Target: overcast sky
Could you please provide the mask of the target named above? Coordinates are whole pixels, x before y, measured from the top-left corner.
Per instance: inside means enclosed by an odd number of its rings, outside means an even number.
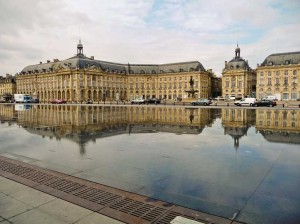
[[[86,56],[95,56],[95,59],[120,63],[130,63],[157,64],[190,61],[200,61],[206,69],[212,69],[216,74],[221,74],[225,59],[229,61],[233,58],[237,40],[241,49],[241,56],[249,61],[251,68],[256,68],[256,63],[262,63],[267,56],[273,53],[300,51],[300,0],[240,0],[236,1],[216,0],[103,0],[53,0],[49,1],[37,0],[0,0],[0,75],[13,74],[21,71],[25,66],[56,58],[62,60],[73,56],[76,52],[76,46],[80,37],[84,47],[83,51]]]

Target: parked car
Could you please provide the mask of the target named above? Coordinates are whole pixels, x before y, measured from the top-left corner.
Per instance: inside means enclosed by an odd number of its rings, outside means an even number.
[[[211,104],[211,100],[204,98],[201,99],[197,99],[199,100],[193,101],[192,100],[191,105],[196,106],[197,105],[202,106],[200,105],[207,106]]]
[[[86,102],[86,104],[92,104],[94,102],[90,99],[89,98]]]
[[[179,102],[183,100],[182,99],[181,97],[176,97],[174,100]]]
[[[145,103],[150,104],[160,104],[161,102],[161,100],[156,98],[149,98],[151,99],[147,99],[146,98]]]
[[[31,99],[31,103],[39,103],[39,99],[37,98],[33,98],[35,99]]]
[[[224,97],[218,96],[214,98],[214,100],[219,101],[225,101],[226,99]]]
[[[131,104],[145,104],[145,99],[141,98],[138,98],[131,100]]]
[[[277,105],[276,101],[272,100],[259,100],[252,104],[253,107],[266,106],[271,107],[271,106],[273,107]]]
[[[50,101],[50,103],[55,104],[65,104],[66,102],[66,100],[60,99],[54,99]]]

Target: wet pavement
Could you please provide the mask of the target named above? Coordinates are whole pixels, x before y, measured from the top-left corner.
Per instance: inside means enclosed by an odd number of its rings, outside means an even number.
[[[91,224],[95,223],[116,224],[123,224],[121,222],[71,203],[60,199],[39,191],[32,188],[0,176],[0,223],[3,224],[54,224],[69,224],[67,223],[82,224],[87,223]]]

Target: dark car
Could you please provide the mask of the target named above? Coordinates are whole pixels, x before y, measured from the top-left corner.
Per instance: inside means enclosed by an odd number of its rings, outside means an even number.
[[[86,104],[92,104],[93,103],[91,99],[88,99],[86,102]]]
[[[54,99],[50,101],[50,103],[55,104],[65,104],[66,102],[66,100],[60,99]]]
[[[260,100],[255,102],[251,105],[254,107],[264,106],[273,107],[277,105],[276,101],[268,100]]]
[[[202,106],[200,105],[205,106],[207,106],[211,104],[211,100],[203,98],[204,99],[199,99],[196,101],[191,102],[191,105],[196,106],[197,105]]]
[[[147,99],[146,98],[145,103],[150,104],[160,104],[161,102],[161,100],[156,98],[149,98],[151,99]]]
[[[31,103],[39,103],[39,99],[37,98],[33,98],[35,99],[31,99]]]

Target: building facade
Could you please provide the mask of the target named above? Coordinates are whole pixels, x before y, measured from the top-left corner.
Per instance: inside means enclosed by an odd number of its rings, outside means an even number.
[[[256,74],[254,70],[252,70],[248,64],[248,61],[245,61],[240,55],[241,50],[238,46],[235,50],[235,57],[229,62],[225,61],[225,67],[222,73],[222,96],[228,99],[228,98],[233,97],[238,98],[251,97],[255,97]]]
[[[300,76],[300,52],[291,52],[287,53],[272,54],[270,55],[257,67],[257,93],[259,98],[264,98],[270,95],[276,95],[277,99],[288,100],[295,100],[300,98],[300,82],[299,84]]]
[[[130,100],[138,97],[149,98],[154,97],[171,100],[178,98],[188,98],[185,90],[189,89],[189,81],[192,76],[194,83],[194,87],[198,92],[196,98],[207,98],[211,96],[211,81],[212,73],[206,70],[201,63],[197,61],[155,65],[129,64],[122,64],[95,60],[94,57],[86,57],[83,53],[83,46],[80,41],[77,47],[77,53],[74,57],[61,61],[55,59],[51,62],[43,63],[27,66],[16,76],[17,88],[18,93],[30,94],[33,97],[40,98],[41,102],[48,102],[52,99],[64,99],[70,102],[74,101],[78,102],[90,99],[94,101],[117,100]]]
[[[5,77],[0,76],[0,98],[5,101],[8,102],[12,101],[13,97],[13,96],[16,92],[16,78],[14,76],[10,75],[7,74]]]

